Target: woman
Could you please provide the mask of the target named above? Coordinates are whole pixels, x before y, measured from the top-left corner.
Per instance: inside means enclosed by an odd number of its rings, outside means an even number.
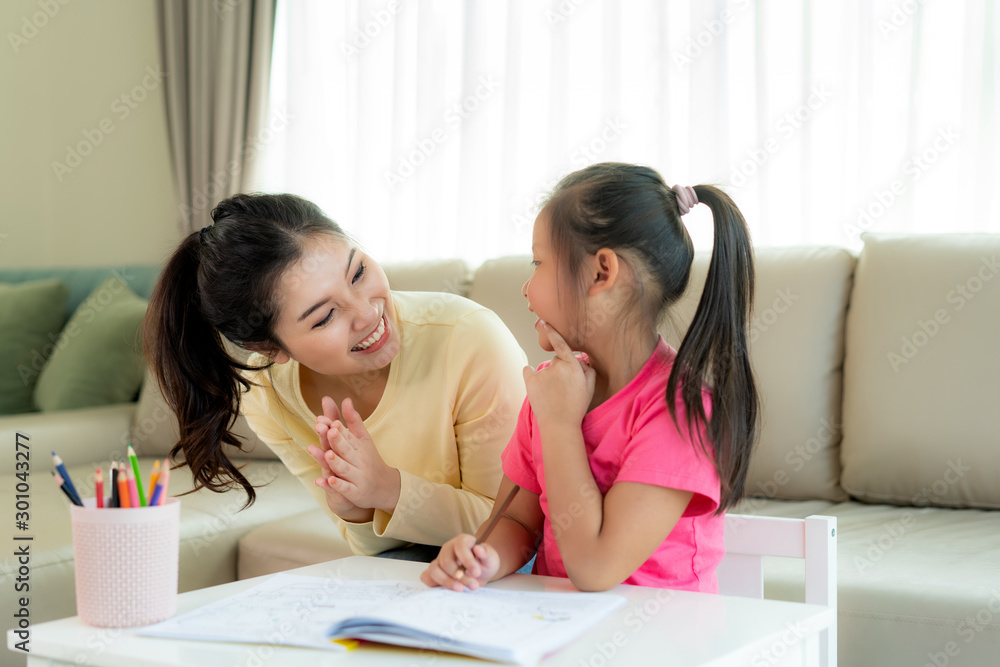
[[[229,429],[241,409],[252,429],[303,483],[334,520],[355,554],[375,554],[411,543],[439,545],[458,532],[473,531],[489,514],[501,475],[499,455],[513,431],[524,390],[521,372],[526,357],[496,314],[464,298],[448,294],[391,291],[382,269],[315,205],[294,195],[238,195],[220,202],[212,213],[214,224],[188,236],[169,259],[150,300],[145,329],[145,350],[152,370],[180,423],[180,439],[170,454],[183,454],[197,484],[219,492],[240,484],[253,503],[254,489],[224,452],[223,444],[241,446]],[[244,364],[227,354],[223,338],[253,353]]]

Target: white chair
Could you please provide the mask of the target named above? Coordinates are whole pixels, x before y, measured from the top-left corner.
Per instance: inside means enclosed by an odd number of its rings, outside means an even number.
[[[720,594],[763,599],[763,556],[802,558],[805,562],[805,603],[837,607],[837,562],[836,517],[815,515],[802,519],[733,514],[726,514],[725,541],[726,553],[717,570]],[[820,656],[826,658],[823,664],[833,666],[837,664],[837,644],[836,629],[823,630],[820,636]]]

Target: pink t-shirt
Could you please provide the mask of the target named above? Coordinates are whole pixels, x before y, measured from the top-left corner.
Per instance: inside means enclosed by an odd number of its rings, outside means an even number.
[[[687,436],[686,414],[678,392],[677,415],[682,428],[680,434],[666,406],[666,384],[676,352],[661,338],[653,354],[633,380],[620,391],[584,416],[582,432],[595,482],[604,496],[616,482],[637,482],[694,492],[689,505],[669,535],[642,566],[623,582],[628,584],[717,593],[716,567],[724,554],[723,516],[715,514],[720,498],[720,481],[712,458]],[[535,418],[527,398],[522,405],[514,435],[502,455],[504,473],[516,484],[539,495],[545,517],[543,538],[538,550],[533,572],[544,575],[567,577],[555,535],[559,528],[552,523],[548,507],[541,441]],[[711,395],[703,390],[706,413],[710,414]]]

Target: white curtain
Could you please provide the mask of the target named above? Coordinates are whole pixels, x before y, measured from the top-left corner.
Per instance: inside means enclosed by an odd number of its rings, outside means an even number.
[[[357,237],[380,262],[458,256],[475,263],[492,256],[530,252],[530,231],[540,198],[560,177],[591,162],[610,160],[644,163],[657,168],[669,183],[713,183],[725,186],[746,215],[757,245],[832,244],[858,248],[861,231],[1000,231],[998,104],[1000,11],[991,0],[920,2],[916,0],[550,0],[350,0],[279,0],[270,101],[289,116],[288,128],[270,140],[253,183],[258,190],[295,192],[314,200]],[[702,210],[687,223],[698,245],[710,243],[709,215]]]

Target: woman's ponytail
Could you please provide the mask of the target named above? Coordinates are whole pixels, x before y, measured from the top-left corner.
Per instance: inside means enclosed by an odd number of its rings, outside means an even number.
[[[168,261],[151,295],[144,325],[144,348],[149,366],[168,404],[178,418],[180,438],[169,454],[174,457],[181,453],[194,478],[195,490],[205,487],[218,492],[241,486],[247,493],[246,508],[255,501],[256,495],[253,486],[224,452],[225,444],[242,448],[239,438],[229,430],[238,416],[240,394],[249,388],[249,384],[237,371],[250,368],[231,357],[226,351],[219,333],[204,316],[199,285],[201,266],[202,235],[195,231],[185,239]]]
[[[690,432],[697,432],[696,423],[706,424],[722,486],[719,512],[727,509],[743,497],[749,463],[758,429],[758,396],[748,350],[748,324],[754,293],[753,253],[746,222],[731,198],[717,187],[701,185],[694,188],[700,202],[710,206],[714,220],[714,245],[705,286],[693,320],[680,346],[667,386],[667,401],[672,415],[676,420],[676,398],[679,385]],[[713,398],[711,418],[707,420],[702,397],[702,387],[711,385]]]
[[[240,397],[252,385],[240,372],[259,370],[235,359],[226,351],[225,340],[247,350],[264,351],[284,349],[275,333],[278,288],[283,274],[302,258],[307,240],[327,234],[346,241],[346,234],[313,203],[290,194],[238,194],[221,201],[212,212],[213,225],[187,236],[169,259],[150,298],[144,329],[144,347],[150,368],[179,423],[180,439],[171,451],[171,457],[183,452],[185,462],[192,471],[196,490],[203,486],[219,493],[240,485],[247,493],[247,508],[256,498],[254,487],[226,455],[226,445],[242,449],[240,439],[230,431],[240,413]]]

